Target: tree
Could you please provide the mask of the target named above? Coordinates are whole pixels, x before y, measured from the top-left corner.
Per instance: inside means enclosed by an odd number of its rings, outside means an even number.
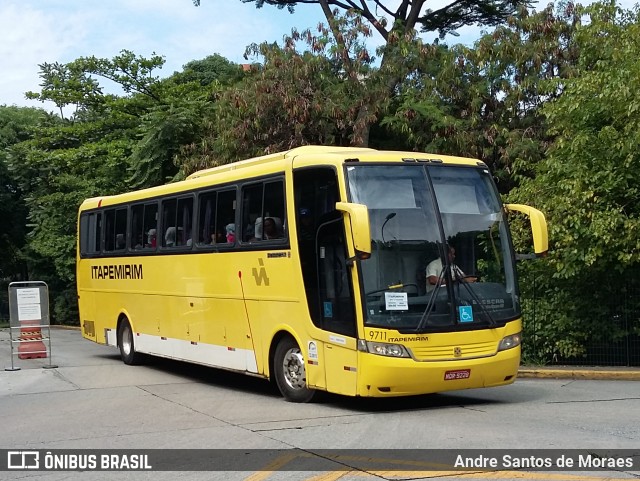
[[[73,106],[73,113],[66,118],[38,126],[30,138],[11,146],[7,151],[7,163],[26,203],[29,227],[27,253],[30,275],[48,283],[54,300],[51,318],[57,322],[77,322],[75,295],[75,257],[77,208],[85,198],[97,195],[109,195],[125,190],[130,157],[136,146],[140,119],[159,99],[158,80],[151,73],[163,60],[158,57],[145,59],[124,51],[113,59],[81,58],[67,64],[41,65],[42,90],[38,93],[29,93],[30,98],[54,101],[63,112]],[[104,93],[95,76],[107,78],[120,84],[127,97]]]
[[[211,131],[217,93],[239,82],[245,75],[240,66],[216,54],[187,63],[182,72],[176,72],[169,78],[161,82],[163,102],[151,108],[143,118],[140,127],[140,139],[133,152],[131,159],[132,171],[131,182],[132,188],[158,184],[171,179],[178,179],[189,169],[186,165],[201,165],[206,156],[207,142],[207,134],[216,137]]]
[[[526,0],[458,0],[436,10],[428,9],[426,0],[401,0],[394,11],[388,4],[398,2],[339,0],[240,0],[246,3],[255,3],[257,8],[269,5],[287,9],[293,14],[298,3],[315,4],[321,7],[327,21],[328,27],[334,39],[337,53],[346,74],[355,79],[362,78],[362,72],[354,61],[353,52],[345,42],[340,20],[347,14],[356,17],[357,21],[368,24],[382,38],[384,45],[380,50],[380,69],[368,72],[366,83],[378,84],[378,88],[370,90],[365,102],[359,108],[358,116],[351,142],[354,145],[368,145],[371,125],[379,118],[381,108],[395,92],[398,85],[411,72],[411,66],[407,63],[404,55],[407,43],[416,40],[415,32],[418,27],[423,32],[438,32],[441,39],[462,26],[472,24],[483,26],[493,26],[502,22],[516,11],[517,6],[531,4]],[[201,0],[194,0],[194,5],[199,5]],[[358,54],[362,55],[362,49],[358,49]]]
[[[27,209],[28,241],[25,252],[29,268],[29,277],[47,282],[53,299],[52,320],[58,323],[77,322],[77,308],[75,298],[75,258],[77,209],[84,198],[115,193],[123,190],[123,174],[126,170],[128,153],[131,149],[133,141],[130,126],[122,125],[119,118],[105,115],[86,122],[61,120],[51,125],[38,127],[31,139],[15,144],[8,149],[7,162],[19,188],[23,193]]]
[[[83,57],[67,64],[45,64],[41,65],[42,91],[28,94],[34,99],[55,101],[62,113],[56,122],[40,125],[31,137],[8,147],[6,163],[26,205],[29,225],[27,252],[30,272],[48,283],[54,300],[53,319],[58,322],[77,322],[75,283],[76,217],[78,207],[85,198],[118,193],[135,188],[161,184],[174,179],[178,173],[177,157],[183,145],[197,142],[205,114],[210,107],[209,94],[212,87],[185,76],[160,80],[155,71],[165,63],[162,57],[143,58],[125,50],[111,59]],[[100,83],[103,78],[119,84],[123,94],[105,93]],[[71,109],[72,113],[65,118],[61,115]]]
[[[428,57],[421,57],[410,77],[399,88],[398,102],[381,123],[406,138],[410,148],[420,151],[442,152],[481,159],[488,165],[498,180],[501,193],[508,193],[522,178],[531,176],[536,163],[542,159],[553,138],[549,135],[542,109],[546,102],[558,96],[560,92],[552,80],[570,78],[575,70],[578,52],[572,37],[579,20],[572,5],[564,6],[555,11],[552,4],[539,13],[530,13],[523,9],[492,33],[483,35],[472,48],[457,44],[450,48],[441,47]]]
[[[216,83],[220,85],[233,85],[242,79],[243,73],[239,66],[218,54],[210,55],[203,59],[191,61],[184,65],[182,72],[175,72],[172,77],[176,83],[181,84],[191,82],[196,82],[205,87]]]
[[[230,87],[217,89],[214,94],[211,123],[203,141],[182,151],[184,175],[206,167],[266,153],[286,150],[296,146],[317,143],[326,144],[349,145],[361,106],[369,94],[361,78],[353,78],[345,74],[340,60],[335,54],[335,44],[326,28],[316,37],[308,31],[302,32],[293,31],[291,36],[286,38],[283,46],[266,43],[249,45],[245,57],[256,57],[261,61],[251,65],[244,79]],[[354,17],[345,16],[341,21],[345,43],[354,51],[362,47],[358,43],[362,33],[362,23],[354,21]],[[371,61],[366,55],[357,57],[358,68],[365,76]]]
[[[30,139],[37,126],[51,121],[52,117],[41,109],[0,106],[0,219],[2,219],[2,228],[0,232],[0,279],[9,281],[26,280],[28,276],[28,269],[25,259],[24,248],[26,241],[27,228],[26,224],[27,212],[24,195],[17,182],[16,177],[10,170],[7,159],[7,149],[11,146]]]
[[[617,299],[635,285],[640,269],[640,195],[636,173],[640,168],[640,100],[637,95],[640,83],[637,73],[640,68],[640,18],[638,12],[623,11],[614,4],[595,4],[576,14],[588,16],[588,21],[578,27],[573,37],[579,52],[579,59],[574,76],[553,82],[562,94],[545,106],[544,111],[552,135],[557,137],[546,158],[535,166],[535,176],[524,181],[510,196],[511,200],[535,199],[536,205],[546,214],[550,227],[551,254],[544,264],[537,265],[530,274],[539,287],[538,316],[543,315],[540,331],[545,333],[545,354],[567,357],[584,355],[587,340],[615,340],[622,332],[617,324],[626,309],[634,313],[636,333],[640,332],[637,313],[640,308],[637,301],[611,305],[611,299]]]

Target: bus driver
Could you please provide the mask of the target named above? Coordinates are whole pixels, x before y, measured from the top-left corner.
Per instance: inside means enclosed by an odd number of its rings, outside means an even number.
[[[446,278],[443,271],[442,259],[438,258],[428,264],[426,270],[426,289],[428,293],[436,287],[441,287],[446,285]],[[448,246],[448,255],[451,272],[451,276],[454,280],[458,280],[462,282],[476,282],[478,277],[468,276],[455,264],[455,250],[452,246]]]

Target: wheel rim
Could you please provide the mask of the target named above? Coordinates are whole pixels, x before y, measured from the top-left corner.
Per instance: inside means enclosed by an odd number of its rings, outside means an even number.
[[[298,390],[306,388],[306,375],[303,357],[299,348],[295,347],[288,350],[285,355],[282,363],[284,378],[287,384],[291,389]]]
[[[122,347],[123,351],[127,356],[131,353],[132,349],[132,339],[131,330],[128,324],[125,324],[122,329]]]

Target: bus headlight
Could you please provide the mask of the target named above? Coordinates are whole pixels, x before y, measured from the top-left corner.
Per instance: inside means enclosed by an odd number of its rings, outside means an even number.
[[[410,357],[408,351],[404,346],[396,344],[383,343],[368,341],[366,341],[366,351],[373,354],[384,356],[393,357],[406,358]]]
[[[498,349],[498,351],[502,351],[510,349],[516,347],[520,345],[522,340],[522,333],[518,333],[516,334],[510,335],[503,338],[500,342]]]

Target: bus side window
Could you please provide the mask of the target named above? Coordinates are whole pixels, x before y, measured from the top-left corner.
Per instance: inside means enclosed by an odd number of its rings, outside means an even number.
[[[193,214],[193,196],[190,195],[185,197],[165,199],[162,203],[162,221],[161,226],[163,230],[162,239],[162,247],[192,246]]]
[[[223,245],[233,244],[235,239],[235,215],[236,193],[236,189],[231,189],[218,192],[208,192],[200,195],[198,203],[199,207],[199,216],[197,230],[197,239],[200,246],[214,245],[218,246]]]
[[[120,208],[118,209],[110,209],[105,212],[105,251],[115,251],[124,250],[126,246],[127,220],[127,208]]]
[[[221,241],[220,233],[217,231],[215,222],[216,214],[217,192],[208,192],[200,195],[198,201],[199,210],[198,229],[197,228],[198,236],[197,243],[202,246],[211,245],[215,245]]]
[[[286,229],[284,185],[282,180],[278,179],[245,186],[242,190],[242,203],[243,209],[242,216],[242,241],[247,242],[281,239],[286,238]],[[269,229],[265,229],[263,224],[270,224]]]
[[[243,187],[242,192],[242,205],[243,209],[242,214],[242,240],[245,242],[250,242],[257,239],[257,235],[262,233],[256,233],[255,225],[257,221],[262,215],[263,184],[260,183]]]
[[[134,250],[150,249],[155,247],[155,240],[157,229],[157,203],[148,203],[146,204],[136,204],[131,206],[131,219],[130,226],[131,244],[130,248]]]
[[[217,205],[216,232],[221,234],[221,238],[222,242],[232,246],[235,242],[236,238],[235,213],[236,199],[236,189],[219,192]]]
[[[157,202],[150,204],[145,204],[143,220],[143,227],[144,249],[155,249],[157,241],[158,206]]]
[[[177,199],[167,199],[162,201],[162,223],[161,221],[162,230],[160,233],[160,239],[162,247],[171,247],[175,246],[176,212],[177,214]]]
[[[92,255],[100,253],[100,226],[101,212],[94,212],[96,213],[84,214],[82,215],[80,221],[80,252],[82,256],[87,255]]]
[[[192,233],[193,203],[193,197],[186,197],[178,200],[176,235],[175,244],[178,246],[192,246]]]

